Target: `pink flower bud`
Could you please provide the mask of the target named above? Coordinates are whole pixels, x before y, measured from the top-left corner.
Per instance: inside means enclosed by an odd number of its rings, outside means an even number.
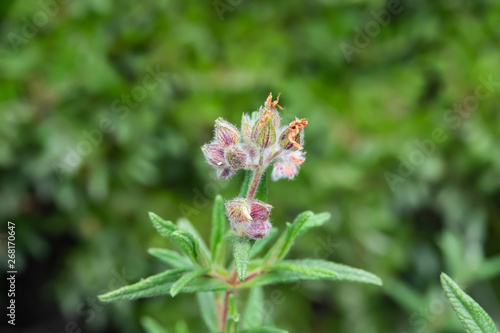
[[[244,231],[250,238],[255,239],[261,239],[267,236],[272,227],[271,223],[267,220],[266,221],[254,223],[250,223],[250,224]]]
[[[255,239],[260,235],[263,237],[267,235],[270,229],[269,216],[272,206],[258,200],[250,199],[236,198],[226,203],[226,213],[230,220],[232,229],[236,234],[241,236],[246,234]]]
[[[226,163],[224,156],[224,149],[220,146],[217,144],[207,144],[202,147],[202,149],[203,153],[208,162],[212,165],[216,167],[221,167],[225,165]]]
[[[277,161],[273,166],[272,177],[273,181],[276,181],[280,179],[285,178],[294,179],[297,174],[298,174],[300,166],[305,160],[304,153],[300,151],[296,151],[279,157]]]
[[[216,134],[216,138],[219,143],[221,147],[227,147],[236,144],[240,141],[240,133],[236,127],[225,120],[221,118],[217,118],[215,128]]]
[[[217,175],[219,179],[227,179],[233,176],[235,172],[231,167],[226,167],[224,168],[218,168],[217,171]]]
[[[242,148],[236,147],[230,147],[225,149],[225,156],[226,160],[231,167],[235,169],[241,169],[246,167],[247,165],[247,154]]]

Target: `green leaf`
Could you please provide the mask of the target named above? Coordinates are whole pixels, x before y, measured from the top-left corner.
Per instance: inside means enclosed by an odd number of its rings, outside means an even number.
[[[267,314],[264,308],[264,293],[262,287],[255,287],[250,290],[242,322],[242,328],[247,329],[260,326],[264,324]]]
[[[281,270],[285,270],[294,272],[313,277],[323,279],[332,279],[338,276],[333,270],[326,268],[309,265],[304,265],[302,261],[297,263],[291,260],[289,261],[282,261],[266,267],[266,269],[272,270],[276,269]]]
[[[175,269],[151,276],[136,283],[110,292],[99,296],[99,299],[104,302],[109,302],[126,299],[131,300],[145,297],[149,297],[163,295],[169,293],[172,284],[182,276],[187,270],[185,269]]]
[[[220,280],[209,277],[203,277],[203,276],[195,279],[186,286],[184,288],[182,291],[184,293],[201,292],[218,291],[224,291],[232,289],[232,286]]]
[[[265,258],[264,262],[268,264],[278,261],[284,258],[288,253],[295,240],[295,238],[301,235],[311,228],[317,226],[321,225],[331,217],[329,213],[314,214],[312,211],[306,211],[301,214],[294,220],[293,224],[287,223],[287,229],[278,240],[268,253]]]
[[[214,332],[218,330],[218,325],[217,308],[215,300],[215,295],[211,292],[201,292],[196,294],[198,302],[202,317],[209,330]]]
[[[245,198],[249,189],[250,184],[253,177],[254,171],[250,170],[246,170],[245,172],[245,176],[241,186],[239,196],[237,197],[244,198]]]
[[[166,263],[174,268],[194,268],[194,267],[187,257],[185,257],[178,253],[178,252],[166,249],[156,248],[148,248],[148,253],[162,261]]]
[[[254,240],[251,240],[246,237],[236,237],[233,239],[234,261],[236,270],[238,278],[241,282],[245,280],[249,263],[250,255],[250,251]]]
[[[241,333],[288,333],[288,331],[276,328],[270,327],[261,327],[257,328],[254,328],[241,331]]]
[[[147,333],[167,333],[167,331],[156,321],[152,318],[147,316],[141,318],[141,324],[144,329]]]
[[[223,198],[218,194],[215,199],[213,208],[212,217],[212,229],[210,245],[211,247],[211,258],[214,263],[218,263],[222,266],[224,265],[225,253],[225,241],[224,237],[226,230],[226,224],[227,222],[225,212],[225,208]]]
[[[199,241],[199,244],[197,252],[200,263],[203,261],[207,261],[206,260],[202,258],[208,258],[210,257],[210,253],[206,244],[201,236],[196,229],[191,223],[188,219],[182,218],[180,218],[177,222],[177,226],[181,229],[187,232],[193,236],[195,241]]]
[[[378,285],[382,285],[382,280],[373,274],[360,269],[354,268],[340,264],[335,263],[322,260],[285,260],[278,263],[278,265],[297,266],[304,266],[304,271],[313,268],[319,268],[331,271],[333,274],[329,276],[323,275],[322,277],[319,273],[307,274],[309,273],[298,272],[296,268],[294,271],[281,267],[272,269],[268,272],[257,276],[246,282],[239,285],[238,288],[246,288],[286,282],[290,282],[302,280],[316,280],[325,279],[337,281],[347,281],[365,283]],[[263,269],[267,269],[267,267],[263,267]]]
[[[460,320],[466,329],[466,333],[499,333],[494,323],[487,313],[483,310],[481,306],[477,303],[469,296],[448,276],[443,272],[440,277],[442,286],[450,302],[457,314]]]
[[[209,267],[211,264],[210,260],[208,256],[208,251],[203,250],[201,244],[202,244],[200,239],[196,239],[195,244],[195,253],[198,259],[198,261],[200,265],[205,267]]]
[[[229,294],[228,305],[228,312],[226,322],[225,333],[237,333],[238,331],[239,314],[237,310],[235,299],[233,294]]]
[[[196,248],[194,237],[190,234],[182,230],[176,230],[169,235],[191,260],[193,263],[198,264],[197,256],[195,246]]]
[[[175,329],[176,333],[189,333],[189,330],[187,325],[185,321],[181,320],[178,320],[175,325]]]
[[[172,286],[170,290],[171,297],[175,297],[181,290],[183,290],[186,285],[196,278],[206,273],[211,269],[208,268],[193,271],[185,274],[176,281]]]
[[[150,212],[149,215],[153,225],[162,236],[166,238],[170,238],[176,242],[179,247],[183,250],[193,263],[198,264],[198,262],[195,247],[195,243],[196,241],[193,235],[190,233],[181,229],[170,221],[166,221],[161,218],[155,214]]]
[[[256,240],[256,241],[253,246],[250,253],[250,258],[252,258],[256,256],[261,253],[270,240],[274,238],[278,233],[279,232],[278,228],[272,228],[270,231],[268,236],[262,239]]]

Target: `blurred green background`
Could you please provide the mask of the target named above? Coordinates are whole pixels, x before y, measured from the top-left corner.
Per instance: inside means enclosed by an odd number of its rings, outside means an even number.
[[[148,220],[148,210],[168,219],[189,218],[208,240],[212,199],[219,191],[227,200],[237,195],[241,173],[230,182],[215,180],[213,171],[205,162],[199,146],[211,140],[214,121],[219,115],[239,126],[242,112],[256,111],[270,92],[281,93],[282,116],[288,123],[295,116],[309,118],[306,136],[307,159],[296,180],[272,183],[268,199],[273,206],[273,225],[280,229],[303,210],[332,212],[332,221],[298,240],[289,258],[319,257],[372,271],[384,280],[384,288],[354,284],[321,282],[265,287],[268,295],[276,289],[285,293],[285,302],[270,309],[276,325],[293,333],[464,332],[441,290],[438,275],[445,270],[500,323],[500,3],[495,0],[469,1],[365,1],[361,0],[199,1],[159,0],[15,1],[0,3],[0,221],[17,223],[18,307],[17,332],[63,332],[73,322],[81,332],[141,332],[140,317],[150,315],[171,331],[182,318],[192,332],[206,332],[193,294],[103,305],[94,296],[166,269],[146,252],[147,247],[172,247],[155,232]],[[2,272],[6,271],[5,233],[0,251]],[[150,71],[156,72],[156,80],[149,79]]]

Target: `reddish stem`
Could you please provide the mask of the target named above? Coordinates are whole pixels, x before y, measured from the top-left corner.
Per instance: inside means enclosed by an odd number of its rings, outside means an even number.
[[[247,195],[247,199],[253,199],[258,186],[262,176],[264,169],[263,165],[255,170],[252,181],[251,181]]]

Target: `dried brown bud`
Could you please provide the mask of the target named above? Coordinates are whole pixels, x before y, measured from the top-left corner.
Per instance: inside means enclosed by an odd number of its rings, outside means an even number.
[[[300,150],[304,149],[303,148],[296,140],[300,139],[299,135],[300,131],[306,127],[309,121],[305,118],[301,119],[295,118],[295,120],[289,124],[288,140],[297,148]]]

